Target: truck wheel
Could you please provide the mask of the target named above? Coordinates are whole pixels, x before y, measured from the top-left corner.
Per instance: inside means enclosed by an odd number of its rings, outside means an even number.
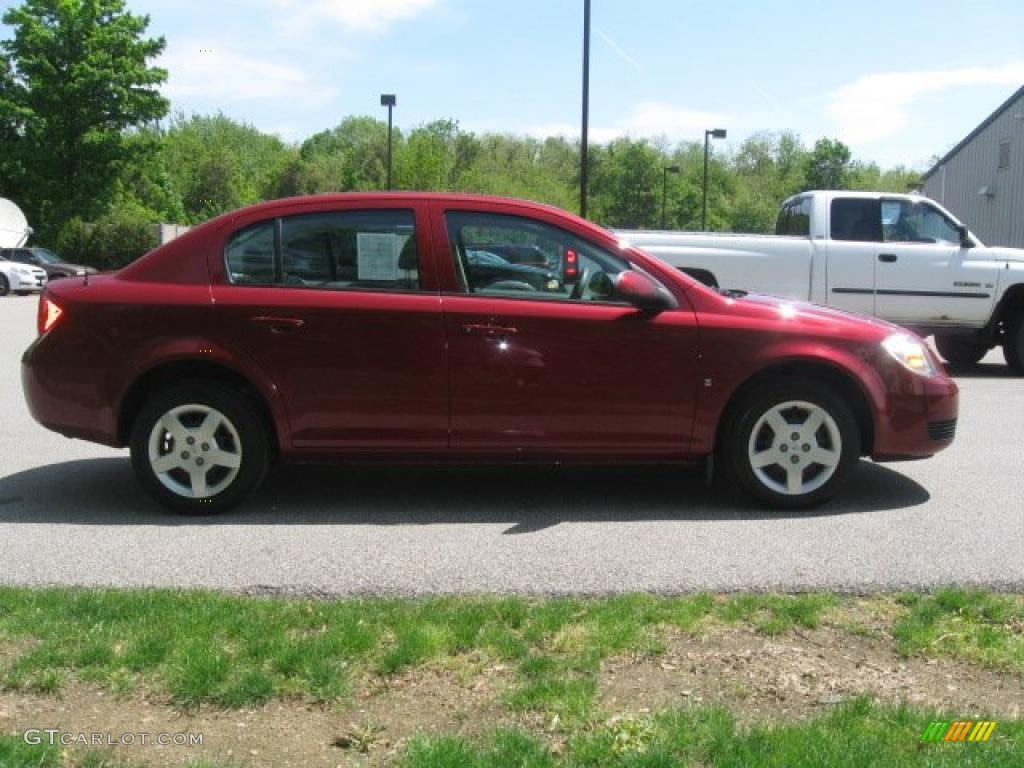
[[[10,291],[10,285],[8,280],[4,274],[0,274],[0,297],[7,296]]]
[[[156,501],[175,512],[190,515],[217,514],[239,503],[260,485],[266,472],[269,454],[267,437],[249,402],[232,390],[210,382],[187,382],[159,392],[144,405],[132,428],[130,444],[133,469],[142,485]]]
[[[860,458],[860,438],[858,424],[849,406],[830,388],[812,380],[785,378],[761,387],[740,403],[726,432],[723,454],[729,475],[747,492],[770,507],[781,509],[810,508],[821,504],[835,496],[848,479]]]
[[[949,363],[955,365],[968,366],[977,364],[986,354],[989,347],[976,341],[969,336],[965,336],[953,334],[949,335],[935,335],[936,346],[941,356]]]
[[[1017,374],[1024,375],[1024,313],[1020,313],[1007,320],[1003,345],[1004,357],[1010,368]]]

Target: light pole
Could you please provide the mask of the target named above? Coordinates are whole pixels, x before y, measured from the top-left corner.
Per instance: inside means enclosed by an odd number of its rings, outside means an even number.
[[[388,132],[387,155],[387,182],[386,186],[387,190],[392,190],[392,131],[393,127],[392,114],[394,108],[397,102],[395,94],[381,94],[380,100],[381,106],[386,106],[388,109]]]
[[[667,191],[667,177],[669,173],[678,174],[681,170],[679,166],[664,166],[663,187],[663,193],[661,217],[661,229],[666,230],[666,213]]]
[[[701,227],[702,231],[707,231],[707,210],[708,188],[708,169],[709,147],[709,138],[722,139],[727,138],[727,131],[718,127],[717,129],[705,130],[704,147],[704,167],[703,190],[702,223]]]
[[[583,59],[582,112],[580,187],[580,216],[585,219],[587,215],[588,159],[589,89],[589,77],[591,13],[591,0],[584,0],[584,26]]]

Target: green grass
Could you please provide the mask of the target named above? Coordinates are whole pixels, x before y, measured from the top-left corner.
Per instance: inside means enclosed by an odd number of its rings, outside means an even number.
[[[1024,600],[1016,596],[950,589],[931,594],[900,594],[897,599],[907,612],[895,622],[892,633],[900,653],[907,655],[919,654],[944,655],[998,668],[1024,671]]]
[[[539,739],[518,731],[502,731],[475,744],[449,735],[414,738],[398,763],[403,768],[492,768],[672,768],[679,766],[715,766],[719,768],[818,768],[828,766],[892,768],[962,766],[1020,767],[1024,746],[1024,722],[1000,722],[988,743],[920,743],[921,735],[931,720],[956,719],[901,707],[879,706],[860,698],[843,705],[812,721],[746,728],[739,727],[727,711],[720,709],[676,710],[641,719],[621,719],[574,734],[558,755]]]
[[[495,597],[318,601],[299,599],[249,598],[202,592],[0,588],[0,688],[56,693],[70,680],[85,680],[106,688],[116,696],[129,696],[141,689],[170,696],[179,708],[190,709],[208,703],[228,708],[253,706],[274,698],[296,696],[320,703],[344,699],[365,676],[389,677],[425,664],[502,664],[513,676],[504,701],[512,711],[538,711],[558,718],[565,728],[592,718],[601,662],[616,654],[657,655],[663,651],[670,632],[694,633],[713,623],[741,624],[770,635],[817,627],[851,600],[826,594],[655,597],[634,594],[602,599],[528,599]],[[899,617],[893,631],[901,653],[946,654],[1024,671],[1022,645],[1024,602],[1018,597],[944,591],[933,596],[900,596]]]

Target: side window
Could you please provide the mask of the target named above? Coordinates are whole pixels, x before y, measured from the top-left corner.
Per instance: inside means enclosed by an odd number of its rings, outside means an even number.
[[[413,212],[405,210],[379,210],[326,213],[291,217],[282,219],[282,271],[284,284],[292,286],[336,289],[414,291],[420,288],[418,259]]]
[[[535,299],[586,301],[611,301],[613,292],[611,277],[630,268],[627,261],[563,230],[529,219],[508,215],[449,211],[446,215],[446,225],[453,254],[467,292]]]
[[[785,235],[789,234],[789,227],[788,223],[792,208],[792,202],[781,207],[777,220],[775,230],[775,235]]]
[[[290,287],[341,290],[418,290],[420,285],[413,212],[404,210],[330,212],[280,218],[280,250],[275,241],[276,222],[263,222],[237,232],[228,243],[226,257],[231,282],[241,285],[285,285]]]
[[[882,219],[885,242],[936,243],[958,244],[960,239],[958,230],[955,224],[937,210],[922,202],[903,200],[884,200],[882,204]]]
[[[863,198],[837,198],[832,201],[830,212],[830,223],[831,239],[841,241],[880,242],[882,238],[880,203],[877,199]]]
[[[263,222],[244,229],[234,234],[227,245],[226,259],[231,282],[238,284],[265,285],[275,284],[276,280],[274,222]]]

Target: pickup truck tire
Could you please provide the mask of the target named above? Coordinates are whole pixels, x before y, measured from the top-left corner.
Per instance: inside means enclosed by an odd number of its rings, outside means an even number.
[[[970,336],[941,334],[935,336],[936,347],[943,358],[952,365],[968,366],[977,364],[986,354],[989,347],[974,340]]]
[[[168,509],[184,515],[209,515],[225,511],[243,500],[262,483],[269,463],[269,450],[267,436],[251,405],[243,396],[220,384],[202,381],[187,381],[155,393],[143,406],[132,426],[130,444],[132,465],[139,482],[151,496]]]
[[[1019,313],[1007,319],[1003,344],[1004,357],[1008,365],[1015,374],[1024,375],[1024,313]]]
[[[798,509],[815,507],[832,498],[842,487],[859,461],[860,437],[857,421],[851,409],[832,388],[813,380],[786,377],[771,381],[749,394],[738,404],[726,433],[722,453],[729,476],[748,493],[770,507],[781,509]]]

